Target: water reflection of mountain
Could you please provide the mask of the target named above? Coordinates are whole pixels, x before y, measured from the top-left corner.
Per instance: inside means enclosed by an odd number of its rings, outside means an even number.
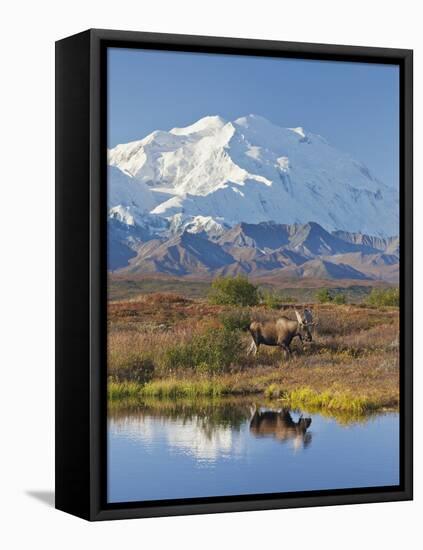
[[[151,400],[135,406],[109,410],[109,432],[113,437],[123,433],[135,442],[140,442],[148,448],[162,444],[169,446],[176,452],[194,456],[200,462],[214,461],[219,458],[242,456],[248,443],[249,434],[254,437],[270,436],[280,442],[292,442],[294,450],[307,446],[311,440],[311,435],[307,431],[312,419],[299,418],[296,422],[287,409],[258,408],[248,400],[220,400],[172,401]]]
[[[250,399],[225,399],[219,398],[215,399],[197,398],[195,400],[183,399],[174,400],[158,399],[148,399],[135,403],[125,403],[109,407],[109,417],[115,421],[121,420],[130,417],[131,419],[135,416],[143,417],[148,416],[153,416],[157,419],[167,419],[180,420],[185,423],[195,420],[204,423],[205,429],[209,430],[215,428],[224,428],[229,427],[233,429],[239,430],[241,426],[252,414],[252,404]]]

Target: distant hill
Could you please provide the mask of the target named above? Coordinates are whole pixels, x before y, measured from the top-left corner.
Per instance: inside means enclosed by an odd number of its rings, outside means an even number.
[[[205,231],[192,232],[184,226],[169,233],[162,229],[155,233],[135,227],[128,229],[117,220],[112,220],[109,224],[109,269],[123,273],[151,274],[157,273],[181,276],[196,275],[231,275],[244,274],[256,277],[270,274],[283,278],[312,278],[325,279],[380,280],[394,283],[398,280],[399,256],[371,246],[371,244],[392,248],[396,240],[366,239],[361,243],[345,234],[331,234],[315,222],[304,224],[279,224],[266,222],[259,224],[241,224],[209,234]]]

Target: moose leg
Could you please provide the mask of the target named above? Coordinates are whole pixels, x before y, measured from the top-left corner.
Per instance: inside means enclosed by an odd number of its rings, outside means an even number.
[[[254,355],[254,357],[257,353],[258,347],[254,340],[255,339],[253,339],[247,351],[247,355],[249,355],[251,353],[255,354]]]
[[[284,352],[286,360],[287,359],[289,359],[291,354],[291,350],[290,350],[289,346],[283,343],[279,345]]]
[[[260,345],[260,343],[255,343],[257,342],[253,341],[253,355],[256,356]]]
[[[251,420],[256,414],[257,412],[257,407],[255,403],[253,403],[253,405],[249,407],[250,409],[250,416]]]
[[[297,335],[301,343],[303,350],[305,349],[304,342],[301,334],[299,333],[297,333]]]

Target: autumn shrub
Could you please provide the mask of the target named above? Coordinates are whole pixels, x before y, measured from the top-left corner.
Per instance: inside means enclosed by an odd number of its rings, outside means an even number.
[[[209,295],[209,300],[212,304],[223,305],[250,306],[258,305],[259,299],[258,287],[249,282],[247,278],[241,275],[234,277],[217,277],[212,283]]]
[[[346,298],[345,294],[341,293],[337,293],[334,297],[332,302],[338,305],[342,305],[346,304]]]
[[[132,381],[142,383],[147,382],[153,378],[155,367],[153,359],[149,353],[143,353],[141,354],[136,351],[126,350],[119,350],[119,354],[109,354],[108,369],[108,375],[118,382],[123,381]]]
[[[328,288],[322,288],[316,292],[316,300],[321,304],[327,304],[328,302],[332,302],[333,298],[333,297]]]
[[[279,309],[285,304],[289,304],[295,302],[295,300],[292,296],[288,295],[275,291],[265,290],[261,292],[261,303],[267,307],[271,309]]]
[[[267,307],[271,309],[278,309],[280,308],[282,303],[277,293],[273,291],[263,291],[261,297],[261,303]]]
[[[234,331],[239,330],[243,331],[247,330],[251,323],[251,316],[249,310],[247,309],[238,308],[222,313],[219,318],[224,328],[229,331]]]
[[[232,331],[224,327],[222,328],[213,328],[209,329],[203,333],[195,334],[190,341],[183,343],[179,343],[165,350],[163,358],[163,368],[168,371],[176,372],[182,369],[198,369],[204,372],[224,372],[233,363],[239,358],[241,347],[240,334],[236,331]]]
[[[373,288],[367,299],[367,304],[378,307],[385,306],[399,306],[400,302],[399,289],[400,288],[394,287],[393,288],[383,289],[379,289]]]

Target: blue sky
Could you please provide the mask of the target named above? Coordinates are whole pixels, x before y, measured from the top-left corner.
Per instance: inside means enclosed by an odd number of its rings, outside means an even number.
[[[112,48],[108,52],[108,147],[140,139],[156,129],[168,130],[176,126],[187,126],[205,115],[218,115],[230,120],[252,113],[264,116],[274,123],[284,127],[302,126],[306,131],[321,134],[335,147],[349,153],[355,158],[364,162],[376,176],[390,186],[398,187],[399,153],[399,70],[397,66],[384,65],[205,54]]]

